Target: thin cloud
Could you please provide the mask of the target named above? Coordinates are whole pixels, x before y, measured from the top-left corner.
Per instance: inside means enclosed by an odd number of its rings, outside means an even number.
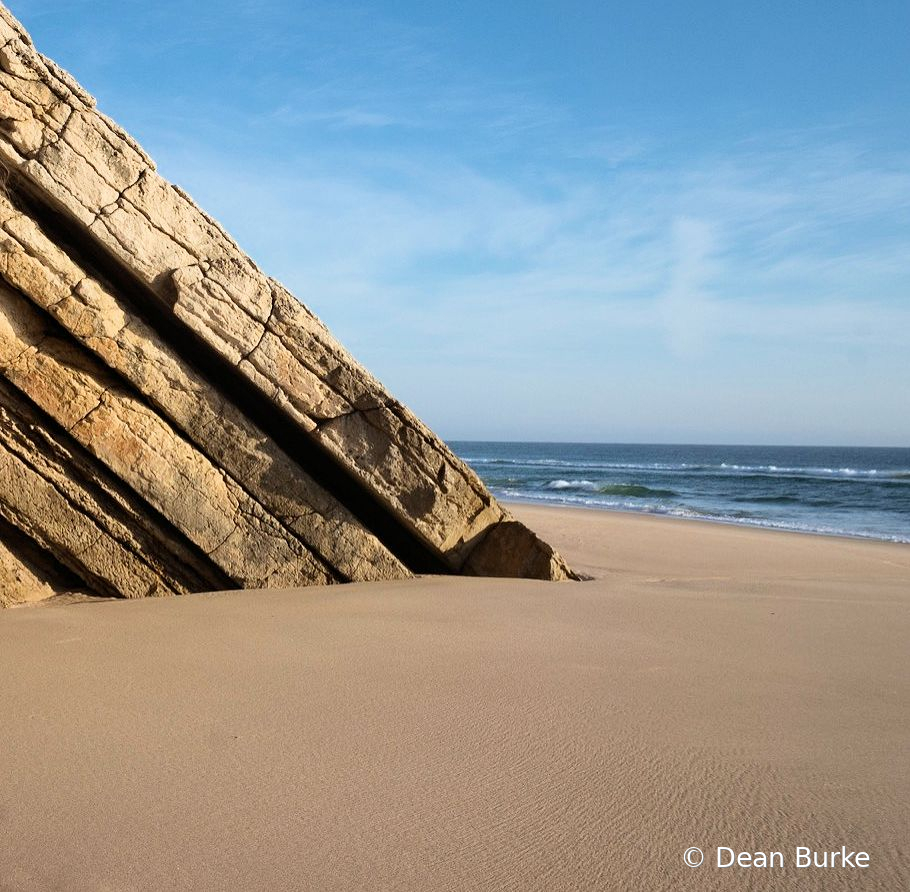
[[[147,145],[164,175],[176,180],[228,228],[264,267],[298,293],[358,356],[416,407],[444,414],[431,397],[443,387],[451,391],[453,370],[472,386],[473,414],[492,418],[508,403],[532,417],[536,399],[555,404],[573,387],[573,403],[629,412],[697,411],[697,405],[734,405],[742,392],[753,409],[768,400],[751,378],[759,364],[782,405],[816,373],[842,392],[875,391],[876,375],[910,373],[904,335],[910,328],[910,154],[878,149],[874,132],[857,125],[754,133],[714,150],[669,144],[666,133],[580,120],[533,82],[479,76],[447,46],[445,34],[399,24],[362,6],[272,3],[239,5],[236,17],[206,17],[195,44],[176,47],[190,55],[203,45],[215,53],[206,71],[226,78],[224,90],[183,78],[164,94],[150,77],[145,97],[117,84],[117,47],[102,39],[97,57],[76,41],[104,106]],[[160,44],[136,51],[138,61],[160,71]],[[858,378],[848,382],[839,360],[847,355]],[[641,388],[641,407],[615,390]],[[677,390],[693,379],[699,384],[683,397]],[[900,387],[891,386],[888,406],[901,397]]]
[[[172,165],[184,173],[183,184],[220,214],[264,263],[336,313],[346,307],[354,318],[363,303],[401,301],[405,316],[418,306],[447,308],[451,304],[490,306],[569,306],[580,319],[602,320],[615,304],[638,304],[637,324],[667,333],[671,350],[691,355],[730,333],[736,307],[751,307],[772,317],[775,307],[849,305],[851,295],[858,308],[883,303],[892,293],[870,294],[869,283],[880,277],[900,289],[900,258],[910,246],[910,233],[896,228],[891,239],[862,253],[846,252],[823,237],[829,222],[828,184],[823,178],[817,191],[790,192],[779,175],[763,181],[749,154],[739,172],[731,161],[715,180],[704,173],[707,165],[621,177],[597,189],[581,175],[546,194],[441,157],[386,163],[351,153],[327,165],[325,158],[306,169],[245,169],[197,155]],[[842,196],[838,218],[843,227],[870,213],[866,198]],[[801,319],[800,336],[811,340],[816,329],[831,336],[821,311]],[[902,199],[896,191],[880,188],[883,226]],[[870,185],[877,173],[867,169],[852,180]],[[772,338],[775,328],[756,324],[753,331]],[[801,179],[798,166],[787,173],[794,182]]]

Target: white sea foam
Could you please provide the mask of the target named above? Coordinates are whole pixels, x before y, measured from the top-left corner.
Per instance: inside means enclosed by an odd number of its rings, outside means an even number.
[[[558,479],[549,482],[545,484],[545,488],[555,490],[578,489],[595,491],[598,485],[592,481],[585,479],[576,479],[572,480]]]
[[[489,452],[479,443],[467,458],[480,472],[494,492],[513,499],[684,517],[761,527],[907,541],[910,535],[910,450],[874,451],[812,448],[700,447],[629,447],[513,444],[500,444]]]
[[[593,498],[565,493],[554,494],[538,493],[530,495],[525,491],[510,489],[500,489],[495,494],[501,498],[532,503],[547,504],[555,503],[570,506],[580,506],[631,513],[660,515],[742,526],[746,526],[802,533],[889,541],[902,544],[910,544],[910,537],[899,535],[882,535],[851,530],[824,524],[812,524],[755,517],[738,517],[721,512],[715,513],[693,509],[685,506],[656,503],[646,504],[617,499]]]
[[[760,465],[743,465],[724,462],[715,467],[721,470],[759,474],[768,474],[831,478],[841,477],[852,478],[902,479],[907,472],[898,470],[894,471],[875,469],[857,469],[849,467],[834,468],[830,467]],[[704,468],[709,470],[713,467],[709,465]]]
[[[735,476],[741,474],[770,475],[792,477],[816,477],[824,479],[860,479],[901,481],[910,480],[910,470],[892,469],[859,469],[851,467],[837,467],[759,464],[743,464],[723,462],[717,464],[680,462],[621,462],[535,458],[476,457],[468,456],[464,460],[473,465],[497,465],[536,468],[560,468],[583,471],[634,471],[707,474],[717,473]]]

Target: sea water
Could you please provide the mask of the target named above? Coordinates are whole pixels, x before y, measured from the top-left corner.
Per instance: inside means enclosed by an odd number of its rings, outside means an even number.
[[[455,441],[449,446],[471,466],[499,499],[686,517],[743,525],[910,543],[910,448],[775,447],[751,446],[514,443]]]

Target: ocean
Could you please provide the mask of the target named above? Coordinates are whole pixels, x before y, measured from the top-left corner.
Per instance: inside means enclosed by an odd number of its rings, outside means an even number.
[[[745,446],[518,443],[453,441],[448,445],[474,469],[499,499],[691,518],[749,526],[910,543],[910,448],[771,447]]]

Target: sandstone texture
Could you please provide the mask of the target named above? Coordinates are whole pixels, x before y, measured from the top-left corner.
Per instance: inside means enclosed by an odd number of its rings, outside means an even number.
[[[416,573],[456,573],[562,579],[575,577],[556,553],[498,504],[471,470],[349,355],[305,305],[258,269],[226,233],[180,189],[157,176],[153,162],[125,132],[97,110],[93,99],[65,72],[37,52],[20,24],[0,5],[0,487],[0,604],[14,604],[75,590],[135,598],[223,588],[256,588],[403,578]]]

